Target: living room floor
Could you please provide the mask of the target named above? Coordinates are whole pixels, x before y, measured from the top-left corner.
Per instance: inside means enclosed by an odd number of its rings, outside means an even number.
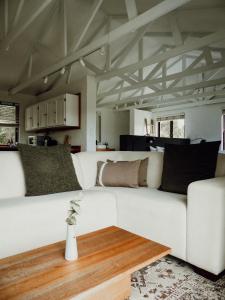
[[[130,300],[143,300],[147,299],[152,300],[204,300],[225,300],[225,275],[215,283],[195,273],[188,264],[170,256],[167,256],[154,263],[136,272],[132,276],[132,292]]]

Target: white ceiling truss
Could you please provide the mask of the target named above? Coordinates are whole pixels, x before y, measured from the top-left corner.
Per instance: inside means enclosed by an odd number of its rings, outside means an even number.
[[[139,0],[123,0],[125,11],[121,11],[121,15],[110,15],[101,9],[107,0],[95,0],[91,1],[90,9],[84,17],[85,21],[78,28],[76,34],[72,37],[69,25],[69,15],[67,0],[48,0],[40,1],[41,5],[21,23],[20,20],[26,7],[27,0],[18,0],[14,15],[10,19],[9,0],[0,0],[4,2],[4,29],[3,36],[0,42],[0,56],[14,47],[22,35],[48,10],[45,21],[39,28],[22,64],[17,81],[6,93],[16,95],[27,90],[31,86],[39,83],[40,87],[34,91],[36,95],[42,94],[63,84],[71,84],[73,75],[78,65],[88,72],[95,75],[98,85],[97,106],[126,110],[133,108],[148,109],[161,109],[178,105],[198,105],[214,103],[224,97],[225,75],[225,45],[216,46],[220,41],[225,41],[225,24],[212,29],[207,26],[205,30],[197,30],[193,29],[185,30],[179,15],[185,5],[192,4],[194,0],[158,0],[156,5],[140,12]],[[62,49],[60,56],[54,52],[53,47],[49,47],[42,43],[42,37],[46,27],[51,27],[52,17],[60,12],[60,18]],[[34,59],[38,55],[51,62],[44,68],[37,72],[34,67]],[[97,62],[91,57],[97,53],[101,53],[103,63]],[[93,25],[100,13],[104,15],[99,21],[98,26],[90,33]],[[147,56],[146,47],[147,43],[157,48]],[[157,25],[161,21],[167,25],[165,30],[159,30]],[[210,14],[204,6],[197,9],[203,13]],[[188,9],[184,10],[188,15]],[[225,9],[225,4],[221,9]]]

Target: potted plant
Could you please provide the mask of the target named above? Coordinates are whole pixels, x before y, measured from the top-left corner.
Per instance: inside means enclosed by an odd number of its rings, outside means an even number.
[[[65,255],[65,259],[69,261],[74,260],[76,260],[78,257],[77,245],[74,229],[76,224],[77,218],[78,213],[79,215],[80,207],[79,202],[80,202],[83,196],[82,192],[80,192],[74,199],[70,201],[70,208],[68,211],[68,217],[66,218],[67,226],[67,233],[66,244]]]

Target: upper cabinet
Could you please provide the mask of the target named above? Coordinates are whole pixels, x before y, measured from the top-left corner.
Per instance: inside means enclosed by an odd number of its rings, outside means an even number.
[[[79,95],[65,94],[39,103],[31,106],[26,109],[26,118],[25,116],[26,124],[26,129],[27,131],[47,129],[80,128],[80,99]]]

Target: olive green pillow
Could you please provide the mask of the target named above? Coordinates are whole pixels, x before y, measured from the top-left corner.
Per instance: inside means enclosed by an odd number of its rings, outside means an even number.
[[[48,147],[34,146],[19,144],[18,149],[20,153],[21,158],[25,176],[26,188],[26,196],[32,196],[43,195],[62,192],[72,191],[81,189],[80,185],[79,185],[68,146],[64,145],[60,145]]]

